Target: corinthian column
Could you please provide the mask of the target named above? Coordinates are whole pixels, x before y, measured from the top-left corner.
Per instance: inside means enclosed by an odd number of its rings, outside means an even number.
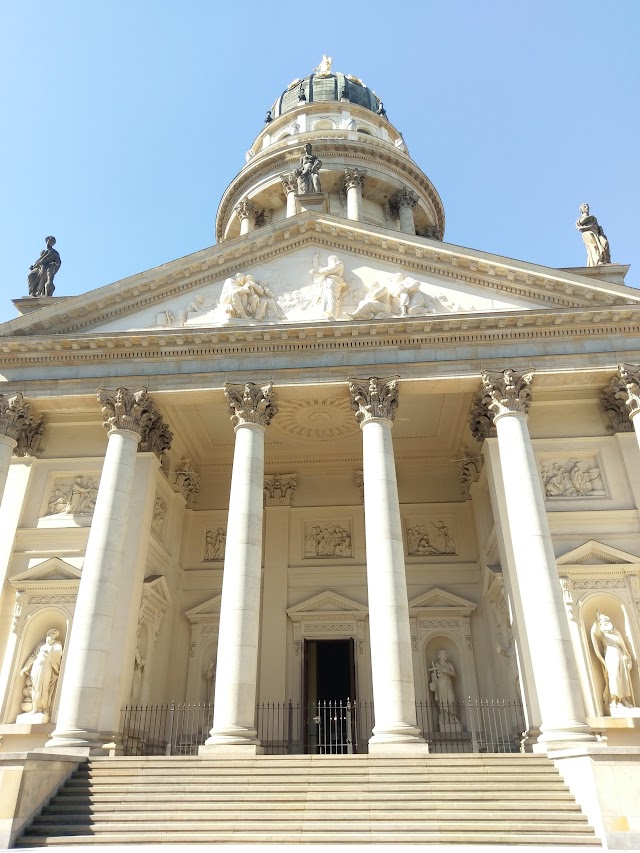
[[[640,386],[640,367],[623,364],[619,364],[618,369],[618,375],[613,377],[608,387],[602,396],[601,403],[609,417],[614,431],[627,431],[631,422],[640,446]]]
[[[248,383],[243,385],[226,385],[225,392],[235,433],[235,442],[229,507],[221,605],[215,691],[213,728],[201,752],[224,749],[228,751],[260,752],[255,725],[255,712],[260,614],[264,470],[264,437],[266,429],[278,409],[271,383],[264,386]]]
[[[416,721],[415,694],[403,541],[391,431],[398,403],[398,378],[364,380],[349,380],[351,406],[362,431],[365,522],[370,637],[375,723],[369,751],[386,752],[404,751],[410,745],[425,749]]]
[[[65,674],[61,689],[57,726],[47,747],[89,750],[99,747],[104,739],[99,729],[100,712],[105,698],[114,688],[108,677],[114,620],[118,603],[125,538],[130,511],[137,447],[146,424],[159,416],[144,388],[132,392],[119,387],[114,393],[100,389],[96,397],[101,405],[108,442],[93,519],[89,535],[70,638],[67,644]]]
[[[247,199],[243,199],[234,209],[238,216],[240,221],[240,234],[243,235],[250,231],[254,230],[256,209],[253,203]]]
[[[356,167],[349,167],[345,169],[344,178],[344,187],[347,197],[347,218],[352,220],[359,221],[361,217],[362,197],[362,192],[367,173],[364,169]]]
[[[415,235],[415,228],[413,210],[417,204],[419,199],[416,193],[404,186],[390,201],[392,206],[397,212],[400,225],[400,230],[404,233]]]
[[[533,373],[517,374],[509,369],[497,374],[482,373],[483,390],[478,408],[485,411],[488,423],[492,420],[496,431],[507,518],[499,518],[499,523],[508,529],[512,547],[513,564],[509,566],[511,590],[518,600],[522,619],[519,625],[521,644],[526,644],[541,721],[540,750],[595,739],[586,723],[577,670],[568,627],[541,485],[527,424]]]
[[[292,173],[287,173],[280,176],[281,177],[282,185],[286,198],[286,217],[288,218],[296,214],[296,203],[297,181],[295,175]]]
[[[1,503],[12,455],[27,456],[34,455],[39,445],[44,429],[44,420],[23,397],[20,393],[12,395],[0,395],[0,503]]]

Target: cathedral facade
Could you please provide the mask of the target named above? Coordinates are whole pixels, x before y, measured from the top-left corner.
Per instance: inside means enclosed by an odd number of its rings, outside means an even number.
[[[79,296],[51,296],[53,274],[29,297],[15,300],[20,316],[0,326],[0,753],[66,755],[143,750],[152,708],[206,708],[212,715],[189,733],[201,755],[329,751],[411,756],[439,750],[524,749],[554,755],[578,797],[604,800],[601,770],[640,777],[640,350],[640,293],[624,283],[627,267],[611,262],[605,233],[586,208],[577,223],[588,253],[585,268],[552,269],[446,243],[443,203],[372,90],[355,76],[336,73],[326,57],[312,75],[293,81],[276,101],[218,209],[215,246]],[[475,721],[488,708],[499,722],[499,739]],[[350,725],[336,737],[322,708]],[[265,723],[265,708],[277,708],[283,723]]]

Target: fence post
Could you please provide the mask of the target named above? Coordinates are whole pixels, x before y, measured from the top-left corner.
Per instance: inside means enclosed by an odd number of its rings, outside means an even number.
[[[287,732],[287,754],[292,754],[293,740],[293,708],[291,698],[288,703],[288,709]]]
[[[474,715],[474,704],[472,698],[468,697],[469,717],[472,740],[472,749],[473,753],[479,753],[480,751],[479,732],[476,726],[478,714],[477,707],[478,699],[475,700],[475,709],[476,713]]]
[[[176,702],[172,701],[169,713],[169,725],[168,738],[165,749],[165,754],[168,756],[172,754],[172,744],[174,724],[175,707],[175,703]]]
[[[346,728],[347,750],[347,754],[353,754],[352,729],[352,720],[351,711],[352,707],[350,699],[348,697],[347,701],[346,712]]]

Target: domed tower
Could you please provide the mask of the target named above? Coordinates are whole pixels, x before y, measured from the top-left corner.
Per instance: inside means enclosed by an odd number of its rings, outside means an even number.
[[[432,183],[411,159],[401,134],[390,122],[380,98],[357,77],[333,71],[326,55],[312,74],[293,80],[268,111],[264,126],[246,155],[246,164],[227,189],[220,203],[216,223],[216,238],[219,242],[307,210],[314,210],[385,228],[435,239],[443,239],[445,219],[442,202]]]

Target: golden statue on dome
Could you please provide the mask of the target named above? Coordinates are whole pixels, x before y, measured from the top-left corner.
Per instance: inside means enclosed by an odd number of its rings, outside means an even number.
[[[326,77],[331,75],[332,58],[327,56],[328,55],[323,55],[322,59],[319,65],[314,70],[314,72],[317,76]]]

